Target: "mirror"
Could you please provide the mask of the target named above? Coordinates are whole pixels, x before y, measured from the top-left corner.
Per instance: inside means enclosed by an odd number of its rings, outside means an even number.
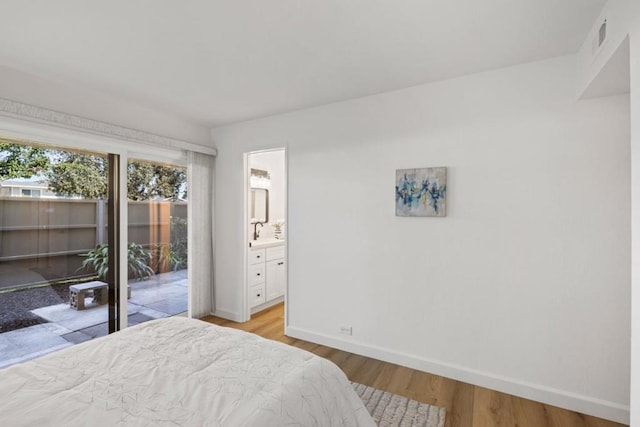
[[[257,188],[250,188],[250,213],[251,223],[261,222],[265,223],[269,221],[269,194],[267,189]]]

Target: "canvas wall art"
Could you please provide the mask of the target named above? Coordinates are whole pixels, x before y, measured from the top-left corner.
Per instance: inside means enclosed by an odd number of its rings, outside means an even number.
[[[396,171],[396,189],[395,193],[396,205],[396,216],[411,216],[444,217],[446,214],[446,167],[434,167],[432,168],[402,169]]]

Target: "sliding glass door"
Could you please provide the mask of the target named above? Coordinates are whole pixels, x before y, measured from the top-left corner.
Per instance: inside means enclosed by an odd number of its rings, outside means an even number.
[[[106,334],[117,329],[117,297],[118,281],[116,257],[110,255],[118,245],[114,241],[117,229],[117,180],[118,156],[92,152],[53,148],[14,140],[0,139],[0,350],[0,368]]]
[[[115,153],[62,148],[0,137],[0,368],[117,331],[124,325],[133,325],[149,320],[187,313],[188,302],[187,249],[187,218],[188,206],[186,157],[182,151],[148,149],[129,158],[131,152],[121,146],[114,147]],[[97,140],[96,147],[111,147]]]
[[[154,163],[142,160],[129,160],[127,168],[127,180],[128,204],[127,208],[128,226],[129,299],[127,306],[129,326],[135,324],[154,319],[186,313],[188,292],[187,265],[187,178],[186,169],[177,165]]]

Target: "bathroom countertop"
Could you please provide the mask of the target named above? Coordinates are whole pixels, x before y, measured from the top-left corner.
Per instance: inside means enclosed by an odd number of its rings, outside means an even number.
[[[284,245],[285,241],[280,239],[270,238],[263,238],[265,239],[254,240],[249,242],[249,247],[253,249],[280,246]]]

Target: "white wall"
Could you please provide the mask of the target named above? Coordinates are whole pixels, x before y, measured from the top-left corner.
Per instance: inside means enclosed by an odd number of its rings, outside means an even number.
[[[277,221],[283,221],[285,217],[285,157],[284,150],[276,150],[251,154],[248,159],[248,163],[250,168],[265,170],[270,173],[271,183],[269,190],[269,222],[262,227],[260,233],[260,238],[272,238],[275,234],[275,230],[272,225]],[[248,230],[249,233],[248,240],[252,240],[253,230],[253,225]]]
[[[216,178],[216,300],[219,311],[235,316],[241,313],[242,260],[243,152],[288,145],[288,334],[588,413],[623,421],[628,417],[629,389],[630,240],[629,97],[625,96],[576,101],[577,57],[569,56],[315,108],[212,130],[218,150]],[[394,216],[394,181],[396,168],[448,166],[447,218],[403,218]],[[340,324],[353,326],[353,337],[339,335]]]
[[[630,33],[631,83],[631,140],[632,186],[632,291],[632,318],[631,322],[632,334],[631,399],[631,425],[636,426],[640,425],[640,2],[632,2]]]
[[[210,133],[207,127],[189,122],[171,114],[142,107],[96,91],[83,90],[29,74],[10,68],[0,66],[0,98],[6,99],[78,116],[177,139],[202,145],[210,145]]]
[[[600,96],[604,93],[613,94],[628,93],[628,64],[629,60],[626,46],[621,48],[627,38],[629,30],[629,12],[631,5],[631,0],[609,0],[595,21],[578,54],[579,72],[579,80],[578,91],[580,95],[586,98]],[[606,31],[606,38],[602,45],[598,46],[599,31],[602,23],[607,20]]]

